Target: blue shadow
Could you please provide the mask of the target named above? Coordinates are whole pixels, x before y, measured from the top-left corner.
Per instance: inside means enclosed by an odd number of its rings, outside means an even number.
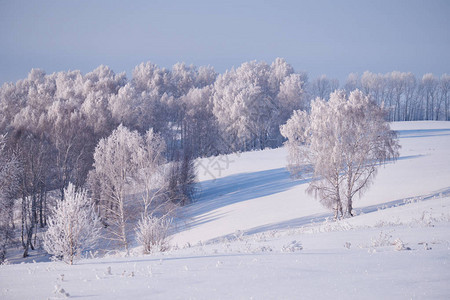
[[[191,219],[201,215],[201,218],[187,224],[191,228],[211,221],[221,217],[211,212],[215,210],[231,204],[247,201],[252,199],[271,195],[285,191],[295,186],[309,182],[309,179],[297,180],[293,180],[286,168],[275,169],[251,173],[243,173],[212,180],[205,181],[200,183],[199,194],[195,202],[185,207],[183,214],[183,219]]]
[[[284,221],[282,222],[269,224],[262,226],[257,227],[247,230],[245,230],[244,235],[250,235],[264,232],[268,231],[279,230],[284,230],[294,228],[298,228],[304,226],[310,225],[316,223],[323,223],[326,219],[333,220],[333,214],[329,213],[324,214],[319,214],[311,215]],[[379,204],[363,207],[356,208],[356,210],[361,212],[365,214],[372,213],[380,210],[389,208],[402,206],[410,203],[416,201],[425,201],[433,199],[436,197],[445,197],[450,195],[450,187],[439,190],[427,195],[423,195],[418,197],[413,197],[400,199]],[[219,240],[226,237],[230,237],[233,235],[227,235],[227,236],[214,239],[215,240]]]
[[[448,136],[450,135],[450,129],[425,129],[421,130],[404,130],[396,131],[399,137],[400,138],[404,139],[405,138],[412,138],[427,137]]]

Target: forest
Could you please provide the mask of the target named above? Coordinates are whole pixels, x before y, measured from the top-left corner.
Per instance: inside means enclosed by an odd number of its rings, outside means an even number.
[[[296,109],[309,111],[313,100],[317,98],[327,101],[335,90],[348,94],[357,89],[386,111],[385,121],[449,120],[450,75],[444,74],[439,78],[429,73],[417,78],[415,74],[396,71],[384,74],[365,72],[361,75],[350,74],[344,85],[325,75],[309,80],[307,73],[296,73],[291,65],[280,57],[270,64],[254,61],[248,62],[219,74],[210,66],[196,66],[177,63],[169,70],[148,62],[136,66],[130,79],[123,73],[117,74],[107,66],[101,66],[86,75],[77,70],[47,74],[42,70],[32,69],[26,78],[15,83],[5,83],[0,90],[0,261],[11,243],[19,243],[24,249],[23,257],[36,246],[38,233],[45,230],[55,203],[63,202],[70,191],[78,190],[92,198],[102,226],[111,230],[110,237],[126,249],[128,244],[126,227],[131,216],[126,204],[133,200],[130,191],[137,188],[136,198],[142,199],[141,233],[155,221],[154,217],[169,216],[176,207],[192,202],[195,195],[195,158],[229,153],[280,147],[287,139],[280,133],[280,126],[286,123]],[[166,227],[167,218],[156,225]]]

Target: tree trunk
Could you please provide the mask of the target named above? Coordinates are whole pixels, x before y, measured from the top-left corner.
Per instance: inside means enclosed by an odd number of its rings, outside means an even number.
[[[342,219],[343,217],[343,208],[342,203],[339,196],[336,202],[335,217],[334,215],[335,220]]]
[[[350,196],[348,196],[347,203],[347,214],[351,216],[352,217],[354,216],[352,212],[352,197]]]
[[[26,229],[26,242],[24,251],[23,256],[24,259],[26,256],[27,258],[29,249],[34,250],[34,247],[32,243],[32,238],[34,226],[33,222],[31,222],[31,227]]]

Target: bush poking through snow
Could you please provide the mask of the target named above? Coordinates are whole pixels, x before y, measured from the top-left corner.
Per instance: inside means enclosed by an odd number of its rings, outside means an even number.
[[[283,246],[281,250],[283,252],[294,252],[299,251],[303,249],[301,242],[298,242],[294,240],[290,243],[286,245]]]
[[[411,248],[406,246],[401,239],[400,240],[399,238],[395,240],[393,244],[394,244],[395,248],[396,251],[409,250],[411,250]]]
[[[94,247],[100,235],[100,222],[96,214],[93,206],[85,191],[81,189],[78,193],[71,183],[64,191],[64,201],[59,202],[53,210],[48,222],[48,229],[44,236],[44,247],[47,252],[55,257],[64,261],[69,264],[73,264],[74,259],[80,256],[81,252],[90,248]]]
[[[136,234],[138,242],[143,246],[143,251],[145,255],[154,251],[164,251],[168,249],[168,240],[167,242],[168,231],[172,223],[172,219],[164,217],[160,218],[153,216],[145,216],[140,219],[137,225],[136,230]]]
[[[391,245],[390,238],[391,240],[392,236],[386,233],[380,232],[379,236],[375,238],[372,238],[372,247],[380,247],[387,246]]]
[[[54,294],[59,298],[66,298],[70,297],[70,295],[69,293],[65,291],[65,289],[61,287],[61,286],[57,284],[55,287]]]

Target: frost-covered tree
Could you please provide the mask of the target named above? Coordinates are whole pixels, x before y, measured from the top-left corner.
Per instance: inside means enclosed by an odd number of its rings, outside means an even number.
[[[5,149],[5,141],[6,137],[4,135],[0,135],[0,264],[5,258],[7,248],[14,235],[14,223],[13,214],[14,200],[17,196],[17,193],[19,189],[20,171],[21,171],[19,163],[16,156],[7,153]]]
[[[317,97],[328,100],[328,98],[332,92],[339,88],[339,81],[336,79],[331,79],[327,77],[327,76],[323,74],[312,81],[311,86],[311,98],[313,99]]]
[[[166,145],[161,135],[149,129],[143,138],[137,131],[131,131],[121,124],[110,136],[99,141],[94,154],[94,167],[89,176],[89,184],[101,211],[102,220],[109,230],[111,239],[119,241],[124,248],[128,250],[129,219],[134,219],[141,214],[145,216],[164,215],[171,209],[166,200],[165,170],[164,169]],[[136,198],[143,198],[143,209],[139,210],[138,202]]]
[[[85,190],[75,190],[75,186],[70,183],[64,191],[64,201],[59,201],[52,211],[52,215],[48,221],[48,229],[44,236],[44,249],[50,254],[70,264],[86,250],[91,249],[95,246],[100,236],[101,224],[93,206]]]
[[[141,140],[139,147],[136,151],[134,159],[137,165],[137,172],[134,176],[136,182],[138,183],[142,190],[142,198],[144,206],[143,215],[148,216],[158,215],[159,216],[169,214],[172,210],[172,206],[166,200],[165,190],[166,186],[165,177],[165,165],[166,161],[165,157],[166,145],[163,138],[160,134],[154,132],[152,128],[150,128]]]
[[[83,116],[85,124],[94,131],[96,139],[106,136],[112,131],[116,124],[114,124],[111,112],[108,108],[109,98],[113,95],[117,94],[120,88],[126,84],[126,80],[125,73],[118,74],[116,75],[109,67],[101,65],[93,71],[88,73],[84,77],[83,85],[84,93],[84,100],[81,106],[80,110]]]
[[[450,101],[450,75],[446,74],[444,74],[441,76],[439,88],[441,102],[443,103],[444,107],[444,120],[449,121],[450,119],[450,109],[449,105]]]
[[[220,148],[220,139],[217,138],[220,134],[216,118],[213,113],[213,107],[212,96],[213,90],[211,85],[203,88],[193,88],[187,94],[180,98],[182,109],[183,118],[182,135],[184,145],[189,146],[195,156],[217,155]]]
[[[298,109],[304,107],[303,90],[303,77],[292,74],[293,70],[284,60],[278,59],[270,66],[263,62],[255,61],[243,63],[239,68],[228,71],[218,77],[214,85],[213,104],[213,112],[217,119],[224,140],[229,147],[225,151],[247,150],[257,148],[262,149],[266,147],[279,145],[281,138],[279,131],[279,125],[285,122],[284,118],[292,112],[285,112],[294,106]]]
[[[425,120],[434,120],[435,104],[437,92],[438,80],[433,74],[429,73],[426,73],[422,78],[421,84],[424,98],[425,98]]]
[[[355,89],[347,98],[345,91],[337,91],[332,93],[328,102],[318,98],[312,102],[310,115],[304,111],[296,111],[286,124],[281,127],[281,133],[288,139],[286,145],[289,150],[289,168],[296,175],[304,176],[308,173],[313,178],[308,188],[308,192],[313,193],[326,208],[334,209],[336,218],[345,214],[352,216],[353,201],[356,194],[360,196],[369,186],[376,174],[378,166],[388,160],[397,158],[399,154],[399,145],[394,132],[390,130],[389,125],[385,120],[385,112],[360,91]]]
[[[347,77],[344,87],[344,89],[348,94],[352,91],[356,89],[360,88],[361,82],[360,84],[360,79],[357,73],[350,73]]]
[[[167,189],[166,192],[167,196],[170,201],[178,205],[185,205],[191,202],[195,195],[197,178],[196,167],[188,148],[183,151],[185,152],[177,152],[175,159],[171,163],[166,178]]]
[[[53,102],[53,104],[48,108],[45,129],[55,150],[53,155],[55,166],[55,181],[61,192],[61,198],[63,198],[64,190],[70,181],[78,187],[83,185],[87,172],[87,166],[90,161],[93,141],[92,140],[93,131],[85,125],[83,116],[79,110],[79,106],[71,102],[70,99],[64,100],[60,99]]]
[[[137,240],[143,247],[143,253],[146,254],[150,253],[153,251],[165,251],[168,247],[168,243],[167,239],[169,231],[172,221],[172,219],[165,216],[161,217],[151,216],[143,216],[139,221],[136,227],[136,236]]]
[[[119,127],[113,131],[109,137],[100,140],[94,152],[94,169],[90,174],[91,186],[95,186],[94,181],[99,186],[101,198],[100,203],[102,214],[102,221],[107,225],[111,235],[111,239],[119,241],[126,250],[128,250],[127,228],[127,221],[130,213],[126,211],[127,207],[126,202],[130,180],[135,177],[138,169],[138,165],[136,160],[136,156],[142,142],[142,138],[137,131],[131,131],[120,124]]]
[[[21,166],[20,181],[21,211],[21,240],[24,251],[23,256],[28,256],[29,249],[34,250],[38,226],[42,228],[46,225],[46,192],[49,187],[54,164],[51,158],[53,151],[51,144],[45,137],[43,133],[35,134],[25,129],[14,131],[9,137],[9,146],[16,154]]]
[[[279,111],[279,120],[280,124],[284,124],[291,116],[293,111],[300,109],[304,110],[309,109],[309,103],[306,101],[305,90],[306,79],[300,74],[291,74],[285,78],[280,84],[279,92],[277,96],[277,100]]]

